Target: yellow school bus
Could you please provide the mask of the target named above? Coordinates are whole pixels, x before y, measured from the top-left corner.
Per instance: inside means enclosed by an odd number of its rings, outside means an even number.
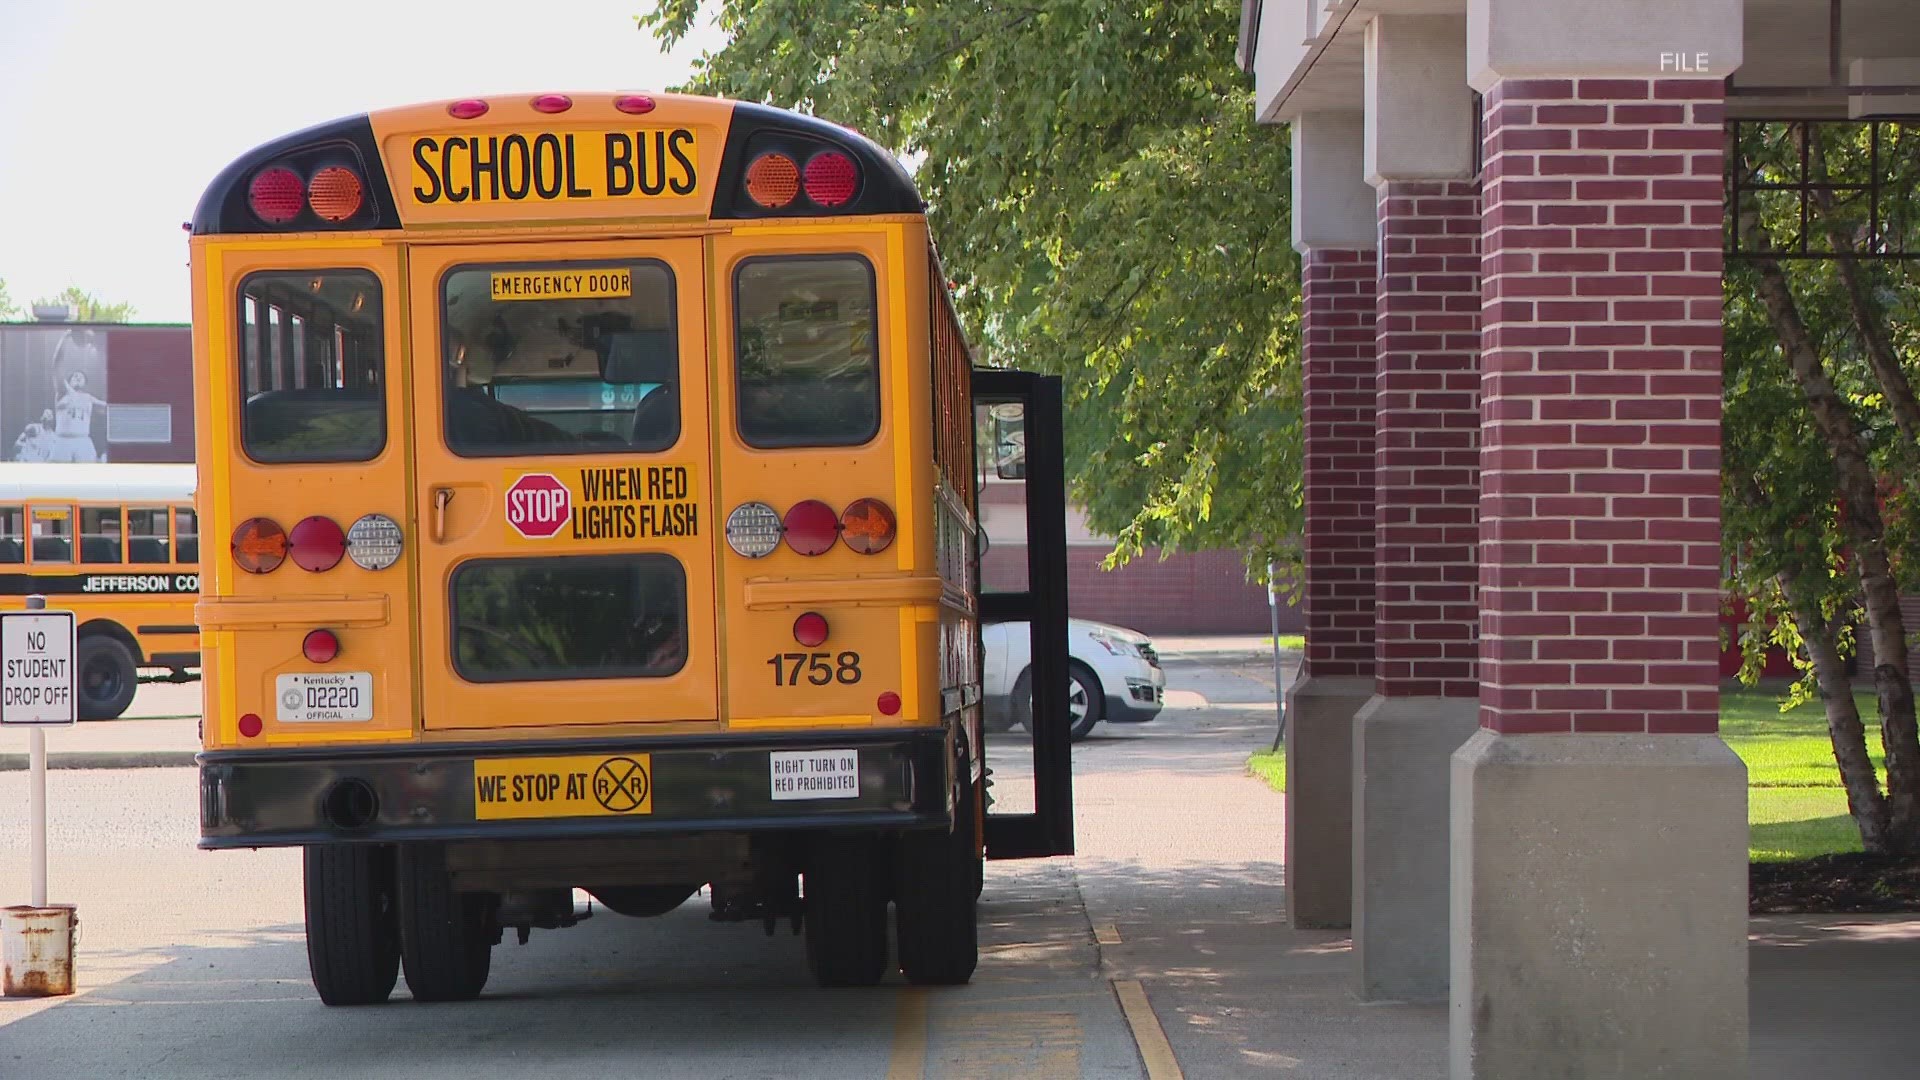
[[[1057,379],[972,368],[912,181],[898,162],[850,129],[764,106],[690,96],[598,93],[473,98],[379,111],[298,132],[249,152],[215,178],[196,210],[191,236],[200,505],[214,535],[197,613],[204,659],[203,848],[303,846],[310,975],[329,1005],[386,1000],[401,969],[416,999],[466,999],[481,993],[498,938],[576,922],[576,888],[621,915],[661,915],[704,889],[717,918],[803,927],[811,973],[824,986],[871,985],[893,964],[915,983],[963,983],[973,972],[981,858],[1065,854],[1072,845],[1066,723],[1064,532]],[[989,794],[981,726],[980,619],[1031,619],[1038,721]],[[1029,487],[1029,580],[1020,592],[980,595],[976,428],[1025,452],[1015,471]]]
[[[81,720],[118,718],[130,706],[140,681],[140,669],[162,669],[169,680],[186,681],[199,663],[197,628],[193,616],[198,586],[198,527],[193,505],[194,469],[191,465],[139,464],[0,463],[0,608],[20,609],[29,595],[44,594],[52,607],[73,610],[77,627],[76,702]]]

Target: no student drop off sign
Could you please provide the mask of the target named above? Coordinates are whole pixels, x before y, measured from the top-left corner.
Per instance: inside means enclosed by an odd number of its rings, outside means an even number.
[[[76,720],[75,683],[75,625],[72,611],[16,611],[0,613],[0,725],[40,726],[73,724]]]

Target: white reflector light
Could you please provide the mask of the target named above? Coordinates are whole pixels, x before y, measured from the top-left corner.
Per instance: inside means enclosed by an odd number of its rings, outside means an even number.
[[[383,570],[397,562],[403,552],[403,536],[401,528],[393,519],[381,514],[368,514],[355,521],[346,534],[346,553],[356,565],[369,570]]]
[[[743,557],[759,558],[770,554],[779,544],[783,528],[780,516],[770,505],[758,502],[746,502],[735,508],[728,517],[725,528],[726,539],[732,550]]]

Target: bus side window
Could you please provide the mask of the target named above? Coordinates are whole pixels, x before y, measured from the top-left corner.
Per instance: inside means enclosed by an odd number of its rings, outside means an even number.
[[[196,512],[192,509],[182,507],[174,509],[174,522],[175,550],[178,562],[183,565],[193,565],[198,563],[198,541]]]
[[[122,510],[118,507],[89,507],[81,509],[81,560],[90,563],[119,563],[123,561],[124,550],[122,527]]]
[[[170,563],[169,552],[167,512],[166,508],[130,508],[127,512],[128,534],[128,562],[139,564],[163,565]]]
[[[73,515],[70,508],[32,509],[31,560],[36,563],[73,563],[72,538]]]
[[[24,508],[19,506],[0,507],[0,564],[19,564],[25,561],[25,546]]]

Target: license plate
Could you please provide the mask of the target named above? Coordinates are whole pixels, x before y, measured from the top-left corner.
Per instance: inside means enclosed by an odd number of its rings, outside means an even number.
[[[475,817],[480,820],[565,817],[632,816],[651,814],[653,786],[648,753],[629,754],[480,759],[474,763]]]
[[[829,749],[770,753],[770,794],[773,801],[826,799],[860,797],[858,749]]]
[[[285,673],[276,678],[277,720],[282,723],[364,722],[373,719],[373,677],[370,672]]]

